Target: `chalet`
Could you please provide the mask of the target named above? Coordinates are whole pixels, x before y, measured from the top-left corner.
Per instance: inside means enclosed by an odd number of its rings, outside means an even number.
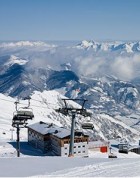
[[[50,151],[54,153],[55,155],[60,156],[68,156],[69,154],[70,135],[70,130],[62,127],[59,127],[53,124],[47,123],[41,121],[39,122],[28,126],[28,143],[35,147],[36,148],[40,149],[44,153],[46,153]],[[74,155],[77,156],[88,156],[88,144],[89,136],[84,134],[80,131],[75,131],[74,146]]]

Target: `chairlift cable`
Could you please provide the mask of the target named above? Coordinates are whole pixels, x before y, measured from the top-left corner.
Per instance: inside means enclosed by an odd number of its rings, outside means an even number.
[[[6,99],[4,99],[0,98],[0,100],[1,100],[13,103],[17,101],[18,100],[13,101]],[[43,106],[39,106],[32,104],[30,104],[31,106],[43,108],[47,108],[48,110],[48,107]],[[47,104],[55,106],[58,106],[58,104],[55,104],[47,102]],[[31,100],[38,101],[39,102],[43,102],[40,100],[32,99],[31,97]],[[20,102],[18,103],[22,105],[27,105],[27,104]],[[89,108],[88,110],[92,109],[93,108]],[[71,105],[70,102],[69,105]]]
[[[0,98],[0,100],[1,100],[13,103],[14,101],[9,100]],[[59,106],[57,104],[49,103],[47,101],[47,105],[48,104]],[[33,99],[30,100],[32,100],[40,102],[43,102],[38,100]],[[26,105],[27,105],[27,104],[19,102],[19,104]],[[37,105],[32,105],[32,104],[30,105],[35,106]],[[36,106],[39,107],[43,107],[41,106]],[[16,99],[15,102],[17,101]],[[45,108],[47,108],[46,106]]]
[[[39,102],[43,102],[43,101],[30,98],[32,99],[30,100],[38,101]],[[56,104],[55,104],[47,102],[47,104],[58,105]]]
[[[0,98],[0,100],[11,102],[13,103],[14,101],[9,100]]]

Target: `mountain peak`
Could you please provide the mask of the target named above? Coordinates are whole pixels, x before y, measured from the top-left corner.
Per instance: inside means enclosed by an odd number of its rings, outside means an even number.
[[[76,46],[76,48],[81,49],[93,49],[95,51],[99,50],[102,51],[120,51],[120,53],[124,53],[125,52],[127,53],[140,52],[140,42],[122,42],[124,41],[116,42],[118,41],[110,42],[97,42],[92,40],[88,41],[89,40],[84,40]]]
[[[65,70],[71,70],[71,64],[69,63],[63,63],[65,64],[61,64],[62,69]]]
[[[10,66],[12,66],[14,64],[25,65],[28,61],[28,60],[20,58],[14,55],[11,55],[7,63],[5,63],[5,65]]]
[[[97,43],[96,42],[92,40],[88,41],[87,40],[83,40],[80,44],[77,45],[78,48],[92,48],[90,47],[95,48],[93,47],[97,45]]]

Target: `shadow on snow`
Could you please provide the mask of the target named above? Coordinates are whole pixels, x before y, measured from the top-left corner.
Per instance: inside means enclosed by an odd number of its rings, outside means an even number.
[[[20,153],[24,155],[33,156],[52,156],[54,155],[50,152],[43,154],[41,150],[35,148],[28,144],[28,142],[20,142]],[[10,144],[16,149],[17,149],[17,142],[7,142]]]

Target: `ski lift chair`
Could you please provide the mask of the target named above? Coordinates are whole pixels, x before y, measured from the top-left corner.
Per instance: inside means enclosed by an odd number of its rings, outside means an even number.
[[[32,120],[34,116],[33,113],[32,109],[27,107],[23,107],[25,108],[20,108],[15,112],[14,113],[13,120],[28,120],[28,119]]]
[[[93,130],[94,128],[94,126],[92,122],[91,121],[87,121],[83,123],[82,124],[82,128],[84,129],[88,129]]]
[[[19,120],[12,120],[12,127],[17,127],[17,126],[21,128],[25,127],[27,125],[27,121],[26,123],[27,120],[21,120],[17,119]]]

